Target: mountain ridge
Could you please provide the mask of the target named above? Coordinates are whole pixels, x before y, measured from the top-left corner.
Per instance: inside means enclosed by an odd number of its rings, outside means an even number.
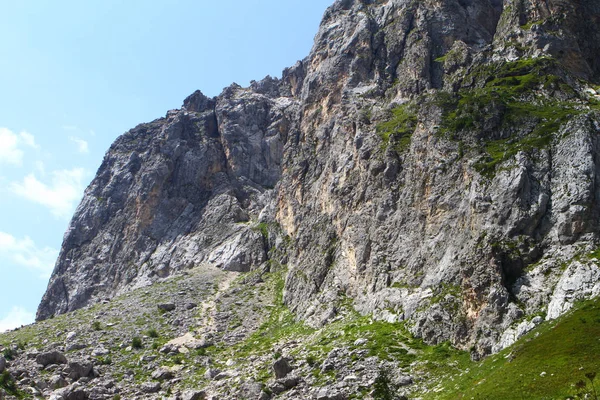
[[[351,298],[357,311],[391,322],[409,321],[411,333],[433,344],[449,341],[478,358],[509,345],[531,325],[522,317],[542,313],[553,319],[570,308],[574,300],[599,294],[597,263],[588,257],[598,246],[597,164],[599,120],[597,85],[600,73],[598,6],[591,1],[338,1],[326,11],[309,57],[284,71],[281,79],[268,77],[245,88],[233,84],[212,100],[197,91],[185,100],[182,109],[169,111],[165,117],[135,128],[114,142],[69,226],[59,259],[37,314],[38,320],[77,309],[180,273],[205,262],[233,272],[268,271],[274,263],[288,265],[283,298],[292,311],[310,326],[322,327],[337,316],[340,296]]]

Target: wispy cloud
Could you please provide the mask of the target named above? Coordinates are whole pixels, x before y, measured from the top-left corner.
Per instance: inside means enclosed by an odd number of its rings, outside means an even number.
[[[73,125],[63,125],[62,128],[63,130],[68,131],[77,131],[78,129],[78,127]]]
[[[20,140],[26,145],[33,148],[38,149],[41,147],[36,143],[34,135],[24,131],[19,134],[19,136]]]
[[[78,152],[84,154],[89,153],[89,147],[88,142],[82,139],[77,137],[72,136],[71,135],[70,140],[76,144],[78,149]]]
[[[0,163],[10,164],[21,167],[24,154],[24,152],[21,147],[26,146],[37,149],[40,147],[36,144],[34,135],[27,132],[22,132],[17,134],[6,128],[0,128]]]
[[[26,310],[24,307],[14,306],[7,315],[0,319],[0,332],[3,332],[34,322],[35,318],[34,314]]]
[[[48,279],[53,269],[56,259],[58,255],[58,251],[49,247],[38,247],[31,238],[27,236],[22,239],[18,239],[10,234],[0,231],[0,257],[8,259],[14,263],[34,271],[38,272],[41,279]]]
[[[70,170],[65,170],[53,171],[51,174],[51,182],[47,183],[40,181],[33,173],[28,175],[20,182],[14,182],[8,187],[12,192],[28,200],[46,207],[56,216],[62,218],[67,218],[71,216],[76,204],[82,197],[84,186],[84,180],[86,173],[83,168],[75,168]]]

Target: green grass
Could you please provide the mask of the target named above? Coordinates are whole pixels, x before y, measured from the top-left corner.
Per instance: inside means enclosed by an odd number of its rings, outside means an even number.
[[[151,328],[146,332],[149,337],[152,338],[158,338],[160,336],[158,332],[155,328]]]
[[[555,74],[559,69],[555,60],[545,57],[544,58],[524,59],[513,62],[484,65],[475,68],[465,80],[472,88],[462,90],[455,96],[445,93],[438,94],[435,103],[443,109],[443,116],[439,131],[441,135],[456,139],[462,137],[461,132],[477,132],[483,141],[485,155],[473,167],[484,176],[492,177],[501,163],[512,158],[520,151],[529,152],[547,147],[551,143],[560,127],[574,116],[587,110],[576,102],[576,92]],[[551,94],[558,90],[572,100],[556,100]],[[494,139],[491,133],[504,132],[504,139]]]
[[[587,384],[587,390],[592,389],[586,374],[594,374],[600,370],[600,299],[595,299],[581,304],[573,311],[555,321],[545,323],[509,348],[478,363],[468,363],[460,374],[446,376],[440,392],[423,393],[423,399],[554,399],[572,398],[583,389],[577,387]]]
[[[382,149],[385,150],[391,145],[394,150],[399,153],[405,150],[410,146],[411,136],[415,129],[418,119],[414,106],[410,103],[406,103],[391,110],[391,117],[387,120],[376,125],[376,132],[382,140]]]
[[[264,222],[257,224],[256,226],[252,228],[254,230],[260,232],[265,240],[268,240],[269,236],[269,231],[268,233],[269,228],[269,224]]]
[[[243,342],[235,346],[232,350],[236,357],[242,358],[250,354],[262,353],[270,351],[274,345],[283,339],[290,340],[295,337],[307,336],[315,330],[296,320],[296,318],[283,303],[283,298],[284,278],[285,270],[280,270],[264,276],[265,282],[271,289],[274,296],[274,306],[267,320],[260,326],[258,330],[251,335]]]

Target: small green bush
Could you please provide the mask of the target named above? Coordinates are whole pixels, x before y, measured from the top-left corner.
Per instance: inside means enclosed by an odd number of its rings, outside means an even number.
[[[94,321],[92,324],[92,329],[96,331],[100,331],[102,329],[100,321]]]
[[[152,328],[147,331],[147,335],[151,338],[158,338],[159,336],[159,334],[156,329]]]
[[[308,355],[306,358],[306,360],[307,364],[311,367],[315,367],[318,363],[318,362],[317,358],[313,355]]]
[[[16,352],[11,348],[5,348],[2,353],[3,357],[7,360],[10,361],[14,359],[16,355]]]
[[[102,357],[102,356],[97,358],[97,361],[99,365],[111,365],[112,363],[112,359],[110,356]]]
[[[15,395],[17,395],[18,391],[18,390],[14,381],[12,377],[9,372],[6,370],[0,374],[0,388],[4,389],[5,390],[10,394]]]
[[[143,347],[143,343],[141,338],[136,336],[132,338],[131,346],[135,349],[140,349]]]
[[[389,375],[389,371],[385,368],[381,368],[376,379],[374,383],[373,398],[376,400],[394,400],[395,396],[393,386]]]
[[[393,149],[397,152],[401,152],[409,147],[412,135],[417,125],[418,119],[413,104],[406,103],[391,110],[391,118],[376,125],[376,131],[382,140],[382,149],[386,149],[391,144]]]

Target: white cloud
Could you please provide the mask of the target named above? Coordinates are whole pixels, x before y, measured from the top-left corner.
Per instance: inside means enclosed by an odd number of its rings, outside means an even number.
[[[11,164],[19,166],[22,164],[23,155],[23,151],[18,148],[19,137],[11,131],[5,128],[0,128],[0,163],[5,162],[3,163]]]
[[[21,166],[23,160],[24,152],[20,147],[23,145],[37,149],[40,147],[36,144],[34,135],[27,132],[22,132],[17,134],[6,128],[0,127],[0,163],[11,164],[17,166]]]
[[[49,184],[43,182],[37,179],[33,173],[26,176],[22,182],[13,182],[9,188],[12,192],[28,200],[46,207],[57,217],[66,218],[70,217],[74,209],[76,204],[82,197],[84,189],[84,185],[83,181],[86,174],[85,170],[81,168],[75,168],[70,170],[61,170],[51,172],[52,178]]]
[[[32,239],[26,236],[22,239],[18,239],[7,233],[0,231],[0,257],[4,257],[19,265],[38,272],[41,279],[48,279],[53,269],[56,260],[58,256],[58,251],[52,248],[48,247],[39,248]]]
[[[82,139],[77,137],[72,136],[71,135],[70,140],[76,144],[78,148],[78,152],[84,154],[89,153],[89,149],[88,142]]]
[[[39,145],[36,143],[34,135],[31,134],[27,132],[23,131],[19,135],[20,140],[26,145],[33,148],[38,149],[39,149]]]
[[[14,306],[9,312],[6,316],[0,319],[0,333],[9,330],[19,327],[22,325],[26,325],[34,322],[36,316],[31,312],[27,311],[24,307]]]

